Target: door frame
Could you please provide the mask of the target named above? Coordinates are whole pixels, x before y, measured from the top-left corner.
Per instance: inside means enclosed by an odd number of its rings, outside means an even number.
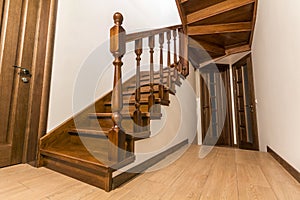
[[[32,76],[29,84],[29,95],[26,99],[15,96],[13,97],[14,105],[19,105],[18,108],[11,107],[14,117],[18,114],[19,109],[26,104],[27,108],[24,113],[25,119],[20,117],[16,117],[15,124],[25,123],[24,140],[22,151],[17,151],[22,163],[27,163],[36,166],[39,144],[39,139],[46,134],[49,100],[51,77],[53,58],[55,31],[58,0],[37,0],[36,4],[32,4],[30,8],[38,12],[35,25],[35,34],[33,39],[34,47],[32,57],[32,61],[31,72]],[[27,19],[24,14],[21,20],[27,23]],[[21,161],[14,161],[10,164],[17,164]],[[34,31],[31,29],[26,29],[25,34],[29,31]]]
[[[234,97],[233,99],[235,107],[235,116],[236,124],[235,122],[236,130],[237,142],[238,148],[240,148],[252,150],[259,150],[259,142],[257,121],[257,117],[255,97],[254,79],[253,72],[252,54],[250,53],[249,53],[238,61],[232,65],[233,86],[234,92]],[[236,66],[241,66],[246,65],[247,63],[248,79],[250,78],[252,83],[253,84],[249,84],[250,96],[253,107],[255,114],[254,112],[252,119],[255,121],[252,123],[254,132],[253,137],[253,145],[249,145],[245,144],[241,145],[240,143],[241,139],[240,133],[238,130],[238,125],[237,120],[239,119],[238,117],[238,113],[237,111],[238,105],[236,101],[236,92],[237,90],[235,82],[236,77],[235,70],[234,70]]]

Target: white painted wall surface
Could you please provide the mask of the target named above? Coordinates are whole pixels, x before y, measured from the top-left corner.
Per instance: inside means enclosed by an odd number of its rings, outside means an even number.
[[[50,102],[48,122],[48,132],[53,129],[73,115],[73,110],[72,106],[74,91],[77,98],[80,94],[82,98],[80,102],[76,102],[76,112],[83,108],[112,89],[113,67],[108,65],[112,62],[112,57],[109,51],[109,30],[113,25],[112,15],[117,11],[121,12],[124,16],[124,27],[128,33],[147,29],[158,28],[167,26],[180,24],[180,20],[174,0],[112,0],[108,1],[104,0],[59,0],[54,57],[51,87]],[[124,75],[128,71],[132,70],[133,66],[125,66],[123,68]],[[86,78],[77,79],[78,75]]]
[[[300,139],[299,127],[300,99],[300,69],[299,65],[300,45],[300,14],[299,9],[300,5],[300,1],[296,0],[283,1],[281,0],[259,0],[258,14],[253,47],[253,59],[256,97],[258,101],[257,109],[258,113],[258,125],[260,137],[260,149],[265,151],[267,144],[276,152],[300,172],[300,147],[299,143]]]

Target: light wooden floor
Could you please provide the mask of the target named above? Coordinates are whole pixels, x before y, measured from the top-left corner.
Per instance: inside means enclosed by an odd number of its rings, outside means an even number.
[[[81,199],[99,200],[106,199],[127,199],[131,200],[138,199],[148,200],[165,199],[179,200],[190,199],[227,199],[231,200],[238,199],[265,199],[267,200],[278,199],[287,200],[300,200],[300,184],[289,175],[269,154],[225,148],[214,148],[212,152],[204,159],[198,158],[199,147],[192,145],[181,158],[171,165],[158,171],[146,173],[138,177],[132,181],[109,193],[44,168],[34,168],[28,165],[19,165],[6,168],[0,169],[0,200],[16,199],[19,200],[52,199],[74,200]]]

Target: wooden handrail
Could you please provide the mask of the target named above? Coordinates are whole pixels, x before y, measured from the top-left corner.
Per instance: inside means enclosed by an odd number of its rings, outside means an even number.
[[[175,30],[179,28],[182,28],[182,25],[177,25],[173,26],[162,28],[146,31],[134,33],[128,34],[126,36],[126,43],[128,42],[132,42],[137,40],[140,39],[147,38],[154,35],[158,35],[158,34],[166,32],[170,30]]]

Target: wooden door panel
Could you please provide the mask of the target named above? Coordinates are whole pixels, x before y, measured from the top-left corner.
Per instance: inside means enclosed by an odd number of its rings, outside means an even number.
[[[0,124],[0,143],[12,143],[12,136],[8,131],[10,116],[10,111],[12,99],[14,91],[13,89],[15,78],[17,75],[13,67],[15,65],[17,53],[19,34],[20,22],[21,20],[22,0],[6,0],[4,3],[4,8],[1,31],[0,52],[0,99],[1,97],[0,112],[1,117]]]
[[[256,116],[255,107],[255,100],[253,78],[252,70],[251,53],[233,65],[234,90],[235,95],[236,115],[236,131],[237,129],[239,147],[246,149],[258,150],[258,137]]]
[[[201,69],[201,79],[200,83],[201,89],[201,102],[202,110],[201,114],[202,124],[202,135],[203,141],[205,145],[220,145],[233,146],[233,137],[231,116],[230,112],[231,108],[230,85],[229,76],[229,66],[227,65],[209,65]],[[224,117],[225,115],[225,119],[221,119]],[[224,124],[221,122],[224,121]]]

